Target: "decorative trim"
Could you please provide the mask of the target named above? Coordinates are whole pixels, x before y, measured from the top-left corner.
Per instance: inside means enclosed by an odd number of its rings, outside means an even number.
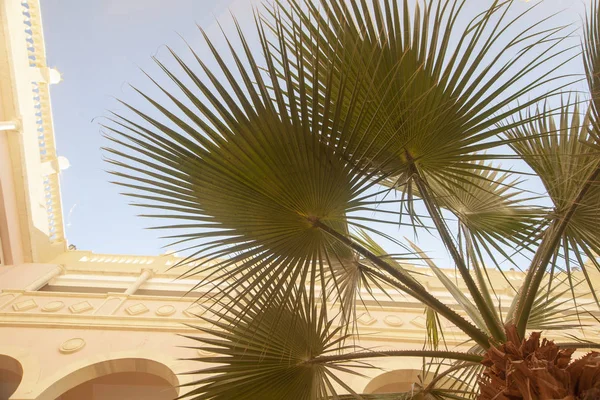
[[[59,347],[59,351],[64,354],[70,354],[78,351],[82,349],[86,344],[85,340],[82,338],[72,338],[62,343]]]
[[[65,306],[64,302],[60,301],[53,301],[46,304],[42,307],[42,311],[47,312],[55,312],[60,310]]]
[[[417,327],[421,328],[425,328],[426,326],[426,320],[423,316],[419,316],[410,321],[411,324]]]
[[[87,301],[84,301],[80,302],[70,306],[69,309],[72,313],[77,314],[79,314],[93,309],[94,307]]]
[[[357,318],[357,322],[362,325],[367,326],[373,325],[376,321],[377,323],[377,319],[373,317],[368,313],[363,313]]]
[[[145,313],[149,311],[149,310],[143,303],[139,303],[132,306],[128,307],[127,307],[125,311],[130,315],[137,315]]]
[[[203,315],[206,311],[207,310],[203,307],[198,305],[193,305],[187,309],[183,312],[184,314],[185,315],[191,318],[195,318]]]
[[[29,310],[38,307],[37,303],[32,299],[30,299],[14,304],[13,305],[13,310],[20,312]]]
[[[156,316],[157,315],[163,317],[171,316],[172,315],[176,312],[176,308],[174,306],[170,305],[164,305],[160,307],[155,311]]]
[[[36,129],[35,133],[38,141],[40,161],[56,160],[56,150],[50,102],[49,83],[41,81],[31,81],[31,93],[34,106]],[[21,0],[25,37],[25,44],[30,68],[38,70],[48,70],[47,66],[39,1]],[[47,215],[49,239],[51,243],[60,243],[64,241],[64,229],[62,215],[62,208],[60,196],[60,184],[57,175],[43,176],[43,186],[45,203],[43,204]]]
[[[20,296],[20,294],[14,293],[1,293],[0,296],[0,309],[4,308],[6,306]]]
[[[399,317],[395,315],[389,315],[384,318],[384,323],[389,326],[394,327],[399,327],[403,325],[404,321]]]

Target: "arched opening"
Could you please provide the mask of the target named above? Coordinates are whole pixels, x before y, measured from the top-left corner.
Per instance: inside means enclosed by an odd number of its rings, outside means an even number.
[[[423,371],[416,369],[404,369],[402,370],[396,370],[384,373],[374,378],[368,383],[363,392],[366,394],[377,394],[388,393],[407,392],[413,389],[415,383],[420,383],[421,381],[420,377]]]
[[[57,398],[57,400],[79,400],[83,399],[96,400],[111,400],[115,399],[128,400],[174,400],[177,396],[177,390],[168,382],[164,379],[155,375],[141,372],[122,372],[107,375],[90,380],[75,387]]]
[[[364,394],[379,394],[392,393],[409,392],[413,390],[417,390],[420,385],[425,386],[432,382],[436,375],[432,372],[426,371],[419,369],[403,369],[399,370],[395,370],[378,375],[369,382],[363,391]],[[452,388],[458,382],[454,378],[446,376],[436,383],[436,387],[441,388]]]
[[[85,366],[74,371],[58,380],[41,394],[38,399],[75,400],[85,399],[90,400],[172,400],[178,396],[178,387],[179,383],[177,377],[170,368],[163,364],[154,360],[137,358],[122,358],[109,360]]]
[[[16,391],[22,379],[23,371],[21,364],[14,358],[4,355],[0,355],[0,399],[9,399],[12,394]]]

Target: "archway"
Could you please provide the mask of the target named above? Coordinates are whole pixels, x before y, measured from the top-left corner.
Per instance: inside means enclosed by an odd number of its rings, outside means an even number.
[[[363,394],[378,394],[408,392],[417,389],[417,385],[427,385],[434,379],[435,375],[433,372],[425,371],[421,369],[400,369],[387,372],[377,376],[370,381],[363,390]],[[446,388],[450,388],[458,382],[450,377],[445,377],[435,385],[437,387]]]
[[[84,399],[95,400],[110,400],[114,399],[127,400],[172,400],[178,396],[178,381],[177,377],[170,368],[163,364],[154,360],[138,358],[123,358],[104,361],[88,365],[74,371],[55,382],[43,392],[39,399],[74,400]]]
[[[96,378],[81,384],[60,396],[55,400],[79,400],[83,399],[96,400],[111,400],[115,399],[128,400],[174,400],[177,396],[177,390],[168,382],[162,378],[151,374],[139,372],[123,372],[110,374],[102,377]]]
[[[16,391],[22,379],[23,373],[23,369],[19,361],[11,357],[4,355],[0,355],[0,399],[9,399],[12,394]]]
[[[406,392],[410,391],[415,383],[419,383],[423,371],[418,369],[404,369],[402,370],[396,370],[384,373],[372,379],[367,385],[363,391],[366,394],[376,394],[389,393]]]

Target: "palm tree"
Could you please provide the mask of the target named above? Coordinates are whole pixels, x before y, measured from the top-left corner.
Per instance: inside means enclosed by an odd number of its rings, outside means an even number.
[[[197,399],[344,399],[334,389],[341,386],[353,398],[547,398],[548,394],[584,398],[600,388],[600,376],[587,368],[599,364],[596,355],[568,364],[573,350],[600,346],[590,342],[539,344],[539,334],[526,339],[529,330],[566,328],[557,316],[560,298],[573,292],[574,315],[579,312],[573,288],[582,283],[594,294],[592,271],[599,268],[600,175],[600,95],[600,11],[595,1],[587,18],[582,55],[590,91],[589,101],[563,94],[573,79],[560,74],[561,66],[578,57],[566,44],[566,27],[547,27],[548,19],[513,33],[529,12],[513,16],[511,0],[498,0],[463,25],[467,0],[422,0],[411,10],[407,0],[321,0],[319,7],[310,1],[283,0],[255,15],[260,48],[257,52],[238,27],[239,47],[227,39],[227,49],[218,48],[204,35],[217,67],[211,68],[190,46],[191,63],[169,49],[178,69],[154,60],[169,79],[168,86],[150,78],[167,99],[166,103],[135,89],[154,109],[147,112],[123,102],[129,112],[114,114],[104,128],[113,145],[106,150],[118,181],[150,217],[175,221],[157,228],[177,232],[167,236],[188,254],[179,266],[188,266],[188,277],[200,272],[214,288],[203,300],[212,307],[214,328],[197,327],[206,335],[194,338],[198,348],[217,354],[196,359],[218,366],[193,372],[199,377],[185,397]],[[375,286],[393,298],[399,290],[426,306],[430,347],[420,350],[377,352],[353,348],[356,317],[355,306],[362,288],[370,292]],[[432,381],[409,394],[358,395],[336,374],[367,366],[369,358],[426,357],[428,365],[443,364]],[[416,231],[436,232],[468,290],[466,294],[414,243],[393,237],[375,226],[386,223],[410,226]],[[506,261],[520,267],[528,259],[525,278],[508,310],[502,308],[483,265]],[[551,207],[542,207],[519,187],[523,179],[516,173],[502,169],[500,161],[512,158],[523,160],[544,185]],[[458,310],[437,299],[402,262],[416,259],[425,262],[457,302]],[[444,318],[470,337],[470,351],[439,350],[439,318]],[[402,255],[387,255],[378,239],[390,240],[406,250]],[[583,268],[584,282],[577,282],[572,272],[574,267]],[[542,364],[523,362],[534,352]],[[558,281],[570,288],[560,292]]]

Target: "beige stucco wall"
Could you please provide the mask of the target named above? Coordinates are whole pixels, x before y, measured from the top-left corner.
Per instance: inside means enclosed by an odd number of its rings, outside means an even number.
[[[10,399],[29,399],[52,400],[80,384],[92,379],[117,372],[147,372],[164,378],[175,386],[185,381],[185,377],[176,378],[173,374],[189,371],[191,367],[189,362],[178,361],[177,358],[189,356],[189,353],[177,347],[188,342],[172,333],[139,331],[79,329],[61,329],[58,325],[43,327],[14,327],[3,329],[2,335],[10,335],[13,339],[10,346],[0,350],[20,360],[23,366],[24,373],[22,383]],[[84,347],[71,353],[64,352],[64,344],[73,339],[80,339]]]
[[[151,257],[99,255],[83,251],[65,252],[48,264],[26,264],[0,270],[1,291],[0,300],[0,353],[13,357],[23,363],[23,381],[11,399],[52,399],[84,381],[115,372],[150,371],[163,378],[204,367],[196,363],[177,359],[197,356],[196,350],[177,347],[194,344],[178,334],[198,334],[195,330],[188,328],[185,323],[210,326],[193,315],[199,313],[210,318],[210,312],[194,303],[204,288],[189,296],[171,295],[188,291],[197,280],[177,280],[180,271],[170,269],[178,260],[173,256]],[[364,293],[366,308],[360,305],[358,309],[359,346],[375,350],[421,349],[426,332],[422,305],[400,294],[391,300],[376,292],[377,302]],[[380,358],[369,362],[380,369],[361,370],[365,377],[350,375],[342,377],[354,391],[362,392],[373,378],[389,371],[420,368],[422,359]],[[422,268],[424,285],[448,304],[455,304],[439,281]],[[450,348],[456,348],[467,338],[447,321],[442,320],[445,338]],[[584,331],[563,332],[598,341],[599,326],[592,316],[585,316],[583,322],[592,325]],[[496,271],[490,270],[490,276],[498,282],[497,290],[507,305],[512,295],[510,287]],[[43,283],[45,278],[49,284],[38,291],[24,290],[32,282]],[[523,279],[523,273],[508,272],[515,285]],[[181,384],[192,377],[179,374],[176,379]],[[138,289],[130,294],[123,293],[132,286]],[[95,287],[103,293],[89,292]]]
[[[47,262],[67,249],[63,229],[58,172],[58,159],[55,148],[49,91],[49,85],[58,82],[59,73],[47,67],[40,13],[38,0],[0,0],[0,212],[1,264],[19,264],[25,262]]]
[[[33,284],[41,277],[42,277],[59,267],[55,264],[21,264],[19,265],[10,265],[0,268],[0,290],[7,289],[24,289]]]
[[[202,311],[195,303],[196,297],[150,296],[126,295],[119,293],[71,293],[22,290],[23,286],[44,276],[57,265],[18,265],[5,273],[2,282],[4,288],[0,294],[0,344],[0,352],[21,361],[24,373],[21,385],[11,399],[52,399],[81,383],[107,373],[143,370],[144,361],[134,368],[130,366],[109,367],[113,363],[125,359],[135,359],[153,361],[165,367],[158,375],[165,378],[165,371],[170,370],[177,374],[203,367],[195,362],[176,361],[178,358],[193,357],[197,355],[196,351],[177,347],[194,344],[190,340],[182,338],[178,334],[197,334],[194,330],[187,328],[184,323],[206,324],[192,315]],[[379,350],[401,349],[419,349],[422,345],[422,309],[406,305],[403,315],[393,307],[381,307],[359,318],[360,330],[371,338],[359,342],[363,346]],[[344,378],[354,390],[361,391],[371,378],[382,371],[364,371],[368,377],[349,376]],[[77,263],[68,263],[63,266],[63,275],[53,278],[51,284],[74,274],[82,274],[84,266]],[[99,282],[103,283],[114,264],[107,263],[104,268],[98,263],[91,268],[105,271],[96,271]],[[394,369],[398,367],[398,360],[382,360],[375,361],[380,368]],[[402,360],[402,366],[418,367],[420,360]],[[65,343],[83,345],[79,350],[64,351]],[[20,268],[29,272],[27,280],[15,272]],[[157,272],[155,280],[171,280]],[[113,271],[111,276],[115,279],[127,277]],[[191,377],[179,376],[177,380],[181,384]],[[120,264],[122,274],[132,267]],[[146,285],[157,287],[156,283],[147,281]],[[95,271],[87,270],[88,277]],[[401,328],[403,335],[397,334]],[[12,286],[18,289],[6,289]]]

